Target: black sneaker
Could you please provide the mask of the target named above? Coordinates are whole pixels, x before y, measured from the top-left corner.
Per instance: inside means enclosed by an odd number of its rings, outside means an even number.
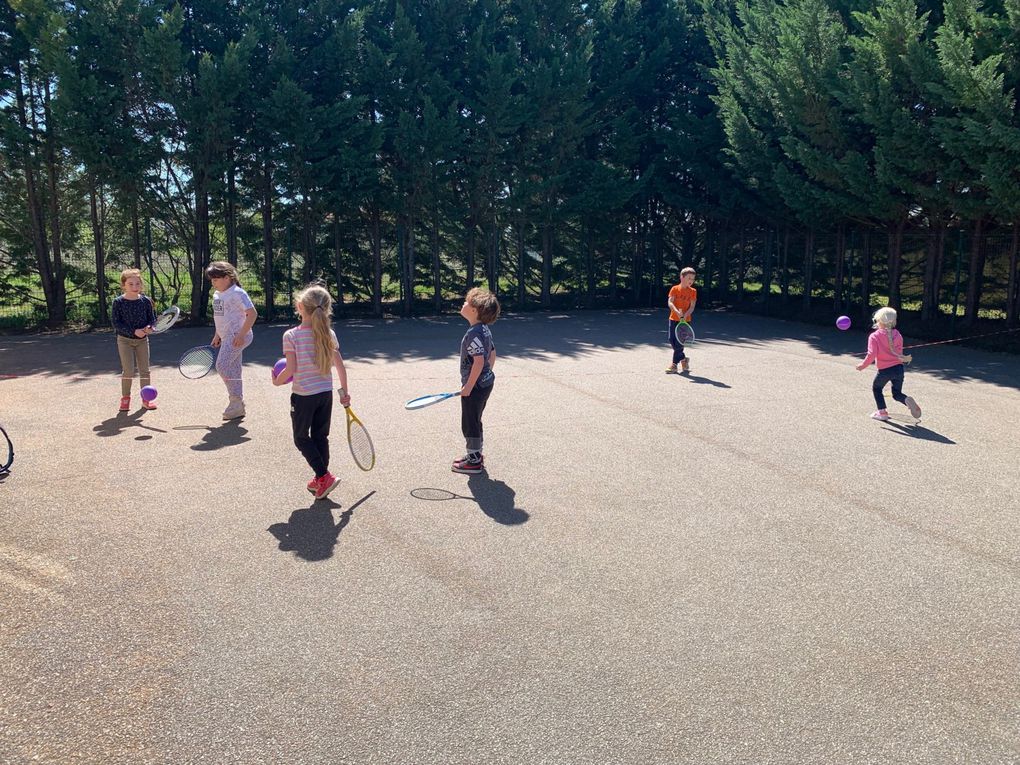
[[[483,458],[479,458],[475,460],[464,458],[453,463],[452,471],[467,474],[473,474],[482,472],[484,468]]]
[[[471,461],[470,456],[466,454],[461,457],[454,460],[453,463],[455,465],[462,462],[467,462]],[[479,458],[484,467],[484,455],[479,455]]]

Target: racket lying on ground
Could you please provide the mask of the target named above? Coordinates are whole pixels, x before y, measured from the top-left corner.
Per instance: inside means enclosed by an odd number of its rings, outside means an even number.
[[[180,318],[180,311],[178,307],[172,306],[158,315],[155,321],[152,325],[152,329],[151,334],[156,334],[164,332],[171,328]]]
[[[427,407],[453,397],[461,395],[457,392],[430,394],[413,399],[405,403],[404,408],[407,410],[415,410]]]
[[[14,456],[14,450],[13,445],[5,429],[0,425],[0,434],[2,434],[2,440],[0,440],[0,475],[6,474],[9,470],[13,462]]]
[[[208,374],[214,367],[217,353],[217,349],[210,345],[193,347],[187,351],[179,358],[178,369],[183,376],[190,379],[198,379]]]
[[[347,434],[350,450],[353,458],[358,467],[365,471],[370,471],[375,465],[375,451],[371,438],[363,424],[348,405],[345,409],[347,418]]]
[[[696,339],[694,331],[688,322],[683,321],[678,323],[675,330],[675,334],[677,341],[683,345],[686,345],[695,342]]]

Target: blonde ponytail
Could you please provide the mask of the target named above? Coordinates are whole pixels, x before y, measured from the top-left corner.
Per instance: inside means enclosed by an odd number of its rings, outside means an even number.
[[[301,303],[313,332],[315,355],[315,364],[321,375],[329,375],[334,356],[337,349],[330,332],[332,300],[328,292],[324,287],[317,285],[312,285],[303,290],[297,297],[297,302]]]

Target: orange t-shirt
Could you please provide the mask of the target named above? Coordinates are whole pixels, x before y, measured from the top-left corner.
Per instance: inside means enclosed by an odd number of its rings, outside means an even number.
[[[687,287],[677,284],[670,289],[669,298],[675,306],[685,313],[697,299],[697,291],[692,287]],[[670,310],[670,320],[675,321],[679,321],[681,317],[675,311]]]

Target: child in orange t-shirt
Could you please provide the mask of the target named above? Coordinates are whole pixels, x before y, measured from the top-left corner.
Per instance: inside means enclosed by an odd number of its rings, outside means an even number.
[[[682,364],[682,373],[688,373],[690,369],[689,360],[686,356],[684,346],[676,337],[676,327],[682,321],[688,322],[695,308],[697,300],[697,291],[691,286],[696,278],[696,272],[694,268],[688,267],[681,271],[680,283],[673,286],[670,290],[668,297],[667,304],[670,311],[668,335],[672,350],[672,362],[666,370],[666,374],[674,374],[678,372],[677,364]]]

